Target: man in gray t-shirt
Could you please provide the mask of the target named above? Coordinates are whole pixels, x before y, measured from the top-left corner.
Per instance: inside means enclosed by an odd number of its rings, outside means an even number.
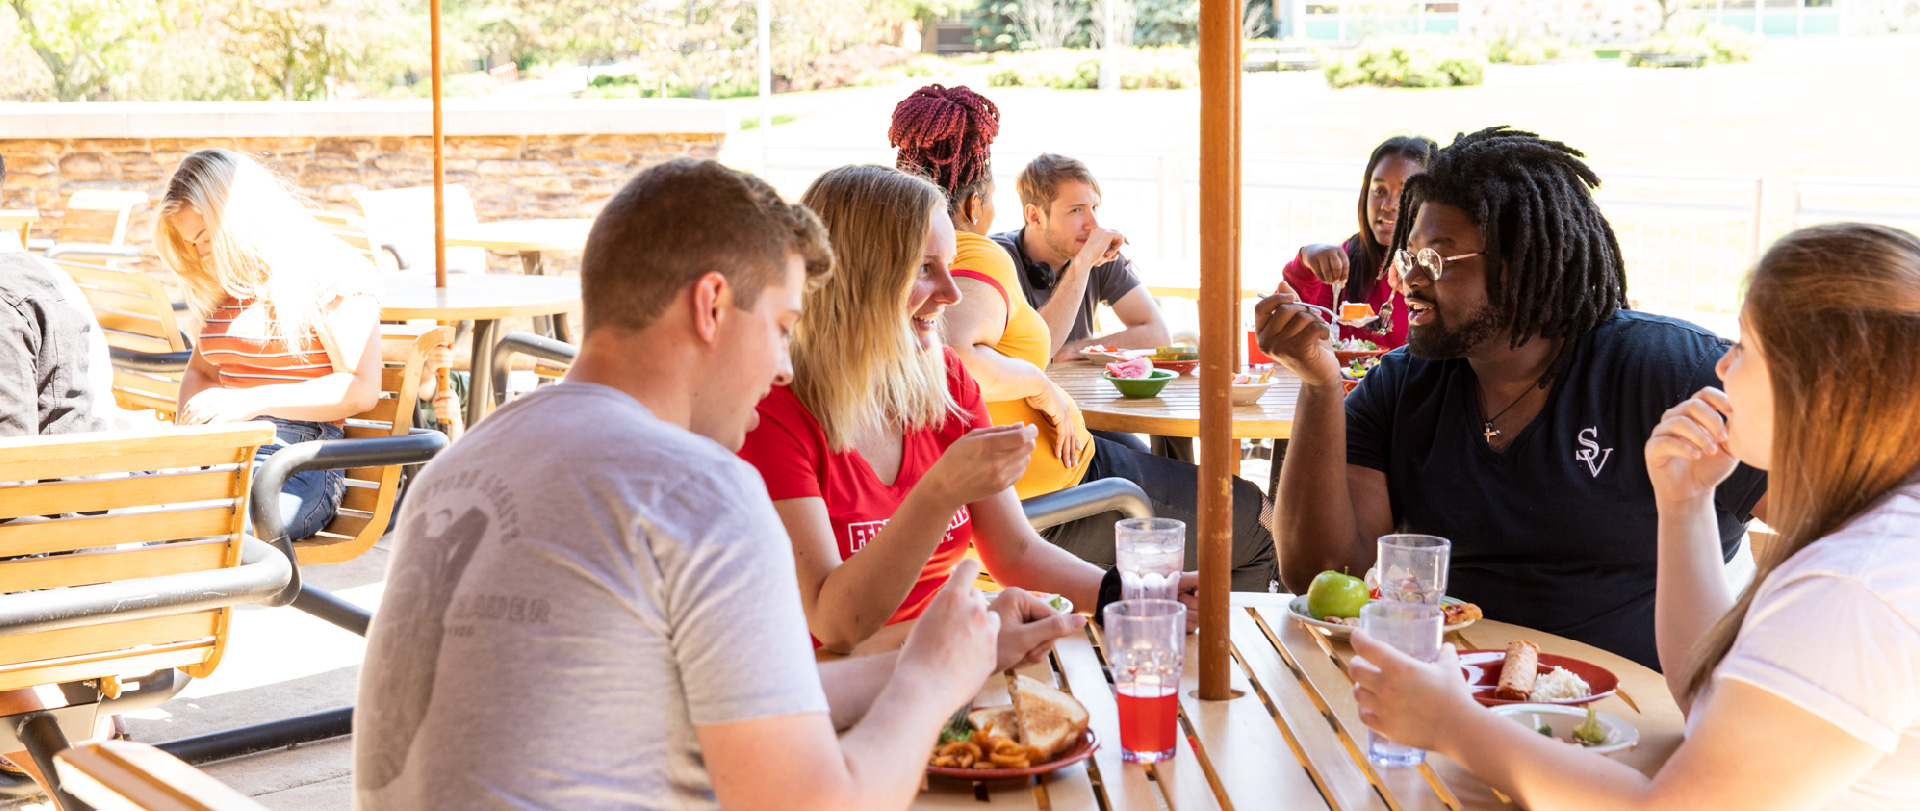
[[[985,606],[971,588],[977,565],[963,564],[896,654],[815,666],[799,597],[791,546],[755,470],[734,456],[768,388],[791,377],[784,336],[797,319],[806,282],[831,266],[823,230],[810,211],[783,203],[767,184],[709,161],[678,160],[644,172],[612,199],[593,227],[582,265],[587,334],[566,382],[537,391],[492,414],[424,470],[404,505],[384,599],[371,629],[355,722],[357,807],[365,810],[438,808],[902,808],[912,799],[940,724],[993,672],[1082,625],[1023,594]]]

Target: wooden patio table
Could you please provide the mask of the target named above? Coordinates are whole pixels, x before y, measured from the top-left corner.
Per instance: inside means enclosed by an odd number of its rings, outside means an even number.
[[[467,426],[476,425],[492,402],[492,350],[497,339],[498,318],[555,315],[581,308],[581,290],[579,278],[491,274],[450,274],[447,287],[435,288],[433,274],[419,273],[383,274],[385,289],[382,304],[383,320],[432,319],[442,321],[473,320],[471,370],[466,411]]]
[[[1058,642],[1052,661],[1023,672],[1064,686],[1087,707],[1101,746],[1090,760],[1030,779],[980,782],[930,777],[913,809],[1011,808],[1065,811],[1201,811],[1264,808],[1395,811],[1450,811],[1517,808],[1451,760],[1430,753],[1427,765],[1416,768],[1374,768],[1364,758],[1367,734],[1358,717],[1345,667],[1352,648],[1294,620],[1286,605],[1292,595],[1233,593],[1230,614],[1232,651],[1231,680],[1238,697],[1217,703],[1198,700],[1197,636],[1189,635],[1180,701],[1183,730],[1176,758],[1147,768],[1122,762],[1115,696],[1104,672],[1095,629]],[[1640,731],[1640,744],[1619,759],[1650,775],[1668,759],[1681,740],[1685,723],[1661,676],[1626,659],[1574,641],[1504,623],[1484,620],[1447,637],[1460,648],[1503,648],[1511,639],[1532,639],[1545,652],[1569,656],[1608,668],[1620,677],[1620,692],[1595,703],[1598,710],[1625,719]],[[976,705],[1007,703],[1003,682],[996,675],[982,692]]]
[[[1197,437],[1199,433],[1201,395],[1198,370],[1172,379],[1157,398],[1124,398],[1112,384],[1101,377],[1105,366],[1082,360],[1068,360],[1051,364],[1046,371],[1048,377],[1074,400],[1081,410],[1088,429],[1172,437]],[[1233,407],[1232,428],[1235,438],[1289,438],[1301,380],[1283,368],[1276,368],[1271,386],[1255,405]]]

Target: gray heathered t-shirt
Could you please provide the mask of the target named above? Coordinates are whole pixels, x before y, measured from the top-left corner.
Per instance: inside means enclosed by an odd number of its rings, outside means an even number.
[[[427,467],[405,499],[387,585],[371,629],[355,717],[355,794],[359,809],[708,809],[717,807],[693,726],[827,710],[802,613],[790,543],[755,470],[715,442],[656,419],[634,399],[610,387],[564,382],[538,390],[494,413]]]

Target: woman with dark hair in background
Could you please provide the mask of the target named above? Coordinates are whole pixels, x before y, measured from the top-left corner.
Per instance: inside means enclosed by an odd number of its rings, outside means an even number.
[[[1368,304],[1377,315],[1362,325],[1341,324],[1339,338],[1371,340],[1384,350],[1403,346],[1407,339],[1407,308],[1394,275],[1385,271],[1397,218],[1401,188],[1406,179],[1424,169],[1437,145],[1423,136],[1395,136],[1381,143],[1370,155],[1363,177],[1363,186],[1358,203],[1359,231],[1340,245],[1316,244],[1306,246],[1283,268],[1283,278],[1304,303],[1325,307],[1338,313],[1342,304]]]
[[[1134,481],[1148,494],[1157,515],[1187,522],[1186,570],[1197,569],[1198,479],[1194,464],[1153,455],[1137,439],[1130,444],[1105,433],[1090,433],[1076,404],[1044,374],[1053,345],[1048,324],[1022,293],[1012,255],[988,237],[994,214],[990,149],[999,127],[998,107],[966,87],[925,86],[897,105],[889,132],[898,169],[930,179],[945,192],[957,245],[950,272],[961,299],[947,306],[941,318],[941,336],[976,382],[994,425],[1034,424],[1040,437],[1015,491],[1022,499],[1113,476]],[[1266,592],[1277,577],[1273,538],[1260,519],[1266,501],[1254,483],[1236,479],[1234,501],[1233,589]],[[1114,524],[1123,516],[1109,512],[1045,529],[1042,538],[1104,568],[1115,564]]]

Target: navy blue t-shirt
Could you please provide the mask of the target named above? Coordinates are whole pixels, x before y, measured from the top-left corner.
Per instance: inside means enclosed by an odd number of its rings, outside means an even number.
[[[1550,391],[1544,408],[1503,453],[1493,451],[1485,439],[1476,399],[1477,379],[1466,359],[1430,360],[1413,357],[1403,348],[1389,353],[1346,400],[1349,463],[1385,472],[1396,531],[1444,536],[1452,541],[1448,594],[1478,604],[1488,617],[1576,639],[1659,669],[1653,617],[1657,564],[1657,513],[1643,448],[1664,412],[1705,386],[1720,386],[1714,367],[1729,343],[1701,327],[1675,319],[1623,310],[1575,342],[1568,366]],[[1715,493],[1724,556],[1732,556],[1766,484],[1765,473],[1742,464]],[[1488,640],[1496,648],[1511,640]]]

